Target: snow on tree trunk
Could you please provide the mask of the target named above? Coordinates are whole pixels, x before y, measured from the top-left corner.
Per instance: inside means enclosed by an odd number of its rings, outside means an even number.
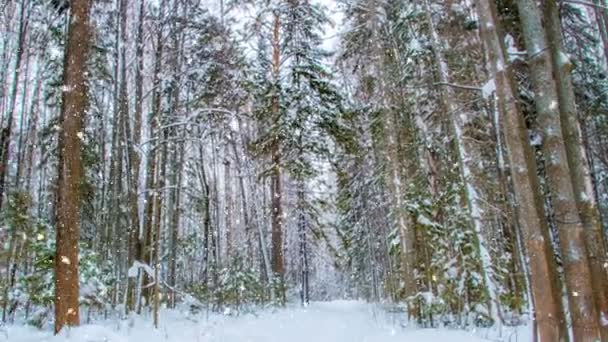
[[[602,225],[592,185],[592,180],[585,148],[583,144],[571,74],[572,64],[564,49],[563,38],[557,4],[555,0],[544,0],[544,13],[548,39],[554,73],[565,145],[572,182],[580,217],[582,219],[591,275],[591,281],[600,327],[601,336],[604,340],[608,340],[608,291],[606,274],[604,266],[606,252]]]
[[[538,326],[539,342],[567,341],[566,323],[561,306],[561,292],[557,282],[557,277],[546,217],[542,203],[536,163],[532,149],[529,143],[527,130],[525,126],[523,114],[517,106],[518,99],[513,84],[513,80],[507,65],[505,48],[500,38],[495,5],[483,0],[476,0],[476,6],[480,21],[481,33],[485,43],[491,76],[495,81],[498,101],[497,105],[503,127],[508,158],[510,167],[519,227],[522,233],[530,272],[530,291],[534,307],[534,323]]]
[[[555,222],[558,232],[568,298],[569,312],[572,319],[573,336],[576,341],[596,341],[599,337],[599,328],[591,282],[591,274],[585,241],[584,227],[579,214],[570,171],[560,115],[559,97],[553,77],[553,70],[550,52],[540,10],[534,0],[517,0],[523,34],[530,65],[530,75],[534,92],[539,125],[543,130],[542,148],[545,161],[547,181],[554,210]]]
[[[272,245],[272,269],[273,273],[272,277],[279,283],[274,285],[279,287],[276,297],[281,303],[285,303],[284,278],[285,273],[283,243],[283,221],[282,198],[282,181],[281,162],[280,139],[277,135],[272,143],[271,160],[272,165],[271,184],[271,213],[272,231],[271,235]],[[272,98],[271,110],[274,118],[278,118],[280,109],[278,84],[280,77],[281,49],[280,40],[280,28],[281,24],[279,14],[275,12],[273,22],[272,45],[272,69],[273,79],[275,89]]]
[[[481,263],[483,277],[489,298],[489,310],[490,318],[496,323],[500,323],[502,320],[499,313],[499,307],[500,303],[498,298],[496,285],[493,279],[494,268],[491,256],[489,252],[489,246],[484,236],[482,218],[482,209],[480,205],[475,182],[469,166],[467,163],[470,159],[463,140],[463,135],[462,131],[464,123],[463,120],[471,113],[462,113],[452,100],[453,93],[449,80],[450,71],[447,63],[444,58],[442,44],[433,22],[429,0],[425,0],[427,20],[428,21],[435,58],[435,62],[438,68],[438,73],[439,83],[446,87],[441,92],[443,104],[449,118],[456,142],[457,156],[468,206],[469,216],[476,235],[477,245]]]

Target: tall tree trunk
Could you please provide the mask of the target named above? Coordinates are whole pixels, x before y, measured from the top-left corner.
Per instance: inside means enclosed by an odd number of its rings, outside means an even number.
[[[535,157],[529,142],[523,114],[517,106],[518,101],[512,75],[508,67],[505,50],[500,33],[499,23],[496,17],[496,8],[490,1],[476,0],[476,5],[481,24],[481,32],[484,40],[488,58],[490,72],[496,84],[497,104],[504,132],[505,142],[510,166],[518,223],[523,236],[530,273],[531,291],[535,308],[534,321],[538,328],[538,334],[541,342],[567,341],[566,324],[561,303],[561,289],[558,284],[546,216],[542,202]]]
[[[308,257],[307,234],[308,224],[305,211],[306,206],[305,197],[305,189],[304,181],[299,181],[298,188],[297,198],[299,210],[298,215],[298,237],[299,241],[300,275],[300,288],[301,304],[307,307],[310,301],[309,286],[309,262]]]
[[[247,199],[247,194],[245,186],[244,175],[245,171],[237,148],[237,143],[235,133],[230,131],[232,149],[235,160],[235,165],[237,174],[240,197],[240,202],[243,219],[243,224],[245,232],[246,250],[245,255],[248,261],[253,261],[253,254],[252,239],[254,239],[249,214],[249,207]]]
[[[9,95],[10,99],[8,111],[6,115],[2,120],[5,125],[0,133],[0,208],[2,208],[3,200],[6,190],[6,181],[8,170],[8,166],[10,155],[10,143],[12,132],[14,117],[14,111],[16,106],[17,92],[19,88],[18,84],[21,72],[22,62],[25,51],[25,44],[27,25],[27,17],[26,12],[29,6],[29,0],[21,0],[19,26],[17,34],[18,39],[17,44],[15,67],[13,74],[11,91]]]
[[[593,0],[595,16],[595,21],[596,21],[602,43],[603,51],[605,61],[608,65],[608,10],[606,6],[606,2],[602,0]]]
[[[225,155],[224,158],[224,175],[223,179],[224,183],[224,197],[225,203],[224,207],[226,242],[226,265],[229,265],[231,259],[234,255],[234,242],[235,226],[232,219],[234,215],[233,210],[233,191],[231,171],[231,164],[228,158],[229,151],[228,149],[228,145],[226,145],[224,151]]]
[[[15,272],[17,265],[17,253],[19,242],[17,227],[13,227],[11,237],[8,243],[8,247],[9,251],[6,263],[6,285],[4,289],[4,298],[8,298],[9,292],[13,286],[14,282]],[[15,176],[15,188],[19,189],[19,185],[22,167],[22,159],[21,157],[24,121],[27,116],[22,114],[20,118],[17,149],[17,172]],[[29,82],[28,78],[29,72],[29,54],[26,54],[25,69],[22,86],[21,113],[25,113],[25,106],[28,100]],[[3,307],[2,321],[6,323],[7,305],[9,300],[3,300]],[[14,91],[20,87],[17,85],[13,90],[12,94],[15,95],[11,101],[16,101],[16,93],[18,92]],[[6,180],[0,180],[1,183],[0,188],[6,185]],[[11,104],[9,111],[14,110],[15,104]],[[19,76],[12,81],[19,82]],[[16,71],[15,74],[20,74],[20,71]],[[23,21],[28,19],[21,18]],[[12,117],[14,114],[8,114]],[[6,197],[10,197],[9,193]],[[25,36],[25,31],[22,35]],[[6,151],[9,151],[7,146]]]
[[[478,196],[477,189],[470,167],[467,163],[468,157],[464,145],[463,132],[464,124],[462,118],[467,113],[461,113],[461,111],[453,100],[454,93],[450,85],[450,72],[449,67],[446,61],[440,39],[431,15],[431,7],[428,0],[425,0],[425,3],[435,59],[435,63],[438,69],[439,84],[445,85],[445,89],[441,90],[441,102],[444,109],[445,107],[451,126],[451,130],[455,137],[456,150],[457,158],[463,183],[470,220],[475,232],[475,236],[482,268],[481,272],[483,276],[489,300],[488,305],[490,317],[496,324],[501,321],[499,310],[500,304],[496,287],[492,278],[494,266],[493,266],[488,244],[484,237],[481,209]]]
[[[173,204],[171,223],[171,245],[169,271],[169,284],[171,287],[171,294],[169,304],[170,308],[175,308],[176,300],[177,272],[177,254],[179,247],[179,233],[181,209],[180,205],[181,201],[182,173],[182,169],[184,162],[184,153],[185,151],[183,143],[179,142],[177,152],[177,158],[172,165],[175,166],[173,182],[175,188],[171,189],[174,198],[172,202]]]
[[[160,271],[161,233],[163,226],[163,216],[167,211],[162,209],[165,201],[165,191],[168,150],[168,128],[161,128],[159,133],[162,133],[162,140],[160,141],[162,149],[159,158],[159,163],[157,171],[157,179],[156,184],[157,188],[154,206],[153,237],[153,243],[152,254],[150,259],[153,260],[154,272],[154,284],[152,296],[154,325],[157,330],[159,326],[160,294]]]
[[[40,106],[39,105],[40,96],[42,91],[42,81],[40,76],[37,81],[34,95],[29,112],[29,122],[25,140],[25,145],[26,145],[24,154],[25,162],[25,182],[24,187],[26,192],[30,193],[34,166],[34,158],[36,142],[36,138],[38,131]]]
[[[23,162],[25,148],[24,141],[27,129],[26,122],[29,124],[29,118],[26,113],[26,107],[29,100],[29,88],[30,84],[29,79],[30,54],[26,54],[25,69],[22,86],[23,92],[21,103],[21,109],[20,111],[22,114],[19,121],[19,128],[16,158],[17,156],[17,168],[14,180],[14,185],[16,189],[20,190],[21,183],[23,180],[23,173],[24,169]]]
[[[560,104],[553,73],[552,60],[540,11],[535,0],[518,0],[517,3],[525,42],[530,63],[530,74],[535,96],[539,125],[544,130],[542,147],[545,160],[546,174],[555,216],[555,223],[558,231],[568,297],[569,310],[572,319],[573,335],[575,341],[591,342],[598,340],[600,336],[591,278],[591,273],[585,240],[584,226],[579,215],[574,186],[572,180],[565,143],[563,126],[560,120]]]
[[[118,163],[117,184],[120,184],[120,192],[113,195],[118,198],[123,198],[122,178],[123,172],[123,158],[126,166],[127,194],[126,200],[128,204],[129,198],[129,192],[131,187],[130,166],[130,133],[129,110],[128,96],[127,91],[128,87],[127,80],[127,63],[126,58],[127,50],[127,10],[128,0],[120,0],[119,9],[119,29],[120,33],[119,38],[119,76],[118,80],[119,84],[119,114],[120,118],[116,123],[120,125],[118,139],[119,143],[117,147],[121,153],[119,153],[120,163]],[[126,229],[127,234],[126,239],[120,239],[117,250],[122,252],[118,265],[124,266],[126,262],[127,269],[132,265],[130,243],[131,227],[127,222]],[[119,200],[118,217],[123,218],[124,210]],[[116,232],[122,236],[123,231],[121,226],[117,226]],[[124,259],[123,244],[126,240],[126,260]],[[124,296],[129,295],[128,288]],[[119,274],[123,274],[122,270]]]
[[[199,146],[199,163],[197,163],[198,168],[197,173],[198,178],[202,192],[203,218],[202,216],[203,234],[203,264],[202,281],[205,286],[209,287],[210,254],[212,253],[210,243],[210,233],[212,229],[211,225],[210,202],[210,190],[204,164],[204,150],[203,146]]]
[[[151,142],[148,148],[146,180],[146,187],[145,191],[146,197],[146,207],[143,219],[143,240],[140,257],[146,264],[151,265],[154,246],[154,226],[153,226],[155,206],[157,202],[156,198],[160,196],[161,189],[159,189],[155,177],[157,173],[156,167],[158,151],[162,138],[158,129],[162,110],[161,106],[162,86],[161,78],[163,51],[163,24],[165,0],[160,3],[160,12],[157,24],[155,56],[153,76],[152,105],[152,110],[148,120],[149,128],[149,138]],[[146,304],[150,305],[151,291],[147,288],[143,288],[142,295],[147,299]],[[150,278],[145,272],[143,275],[144,280],[142,285],[146,286],[150,282]]]
[[[387,169],[386,181],[391,199],[392,204],[391,206],[392,214],[395,218],[395,224],[399,233],[399,239],[401,247],[401,279],[404,291],[403,295],[408,302],[408,316],[411,318],[418,318],[418,313],[415,309],[415,305],[410,305],[409,302],[415,296],[418,291],[416,279],[417,252],[416,247],[416,234],[415,223],[406,206],[405,202],[407,190],[402,177],[402,167],[400,155],[398,132],[399,128],[394,111],[387,105],[383,118],[384,150],[382,154],[384,158]],[[385,91],[389,91],[387,86]]]
[[[218,156],[218,150],[217,134],[211,134],[211,145],[215,147],[211,149],[211,166],[213,174],[213,182],[211,186],[213,195],[214,210],[213,210],[215,225],[211,237],[212,237],[211,242],[213,246],[214,254],[214,264],[216,267],[213,273],[213,278],[214,284],[218,284],[217,280],[220,267],[222,266],[221,261],[221,248],[222,248],[220,239],[221,235],[221,229],[222,227],[221,222],[223,218],[221,214],[221,205],[219,193],[219,189],[220,179],[218,167],[219,167]]]
[[[135,93],[135,108],[132,134],[130,134],[130,123],[127,122],[125,127],[127,132],[129,151],[128,156],[129,160],[127,173],[130,216],[128,256],[128,267],[132,267],[136,259],[141,257],[139,205],[138,188],[139,190],[140,154],[136,149],[139,145],[141,141],[142,115],[143,109],[143,26],[145,18],[145,0],[140,0],[139,13],[139,18],[137,26],[136,47]],[[127,313],[132,310],[136,309],[135,304],[137,300],[135,296],[136,277],[129,277],[127,283],[125,309]],[[124,12],[121,4],[121,14],[125,17],[121,22],[121,27],[125,36],[126,36],[126,10],[127,0],[122,0],[125,2],[124,7]],[[123,39],[123,44],[126,44],[126,37]]]
[[[169,288],[170,292],[169,303],[169,307],[174,307],[176,294],[175,290],[177,278],[177,253],[179,233],[180,208],[179,208],[183,154],[183,144],[180,140],[180,130],[176,127],[171,127],[167,132],[172,142],[162,150],[166,151],[171,150],[171,156],[165,154],[165,166],[171,169],[164,171],[170,173],[170,186],[168,200],[166,205],[168,226],[170,230],[169,238],[170,252],[168,274]],[[180,91],[182,52],[182,29],[179,25],[179,21],[174,20],[171,27],[171,31],[170,35],[173,54],[170,55],[171,59],[171,77],[169,99],[170,106],[167,124],[176,121],[180,121],[180,110],[181,104]],[[182,11],[187,11],[186,7],[181,9],[179,0],[173,3],[172,13],[176,16],[182,16]],[[168,140],[165,144],[169,144]]]
[[[282,185],[281,164],[280,137],[275,137],[272,143],[271,152],[272,173],[271,174],[271,213],[272,231],[271,235],[272,245],[272,265],[273,277],[278,283],[280,290],[275,296],[281,303],[285,303],[284,279],[285,269],[284,265],[283,244],[283,223],[282,200]],[[279,73],[280,67],[280,28],[281,24],[279,14],[275,12],[274,16],[272,40],[272,70],[274,86],[274,92],[272,96],[272,105],[271,109],[273,117],[276,121],[280,115],[279,90],[278,84],[280,77]]]
[[[56,239],[56,250],[54,262],[55,268],[55,318],[54,329],[56,334],[66,325],[74,326],[79,324],[79,308],[78,247],[80,227],[80,187],[82,176],[81,153],[81,144],[83,120],[88,104],[88,88],[85,76],[90,42],[89,22],[90,0],[72,0],[71,5],[69,29],[65,57],[63,84],[64,89],[61,108],[61,129],[59,137],[59,154],[56,215],[57,226]]]
[[[559,16],[558,5],[555,0],[544,0],[544,13],[548,39],[557,91],[563,135],[575,195],[580,217],[584,227],[584,233],[591,274],[591,281],[598,317],[602,339],[608,340],[608,291],[604,259],[606,254],[604,238],[600,215],[595,198],[590,170],[585,148],[583,144],[571,74],[572,64],[564,50],[561,23]]]

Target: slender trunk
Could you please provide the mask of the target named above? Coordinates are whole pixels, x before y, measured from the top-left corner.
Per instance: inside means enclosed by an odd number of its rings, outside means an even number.
[[[461,111],[453,101],[454,95],[451,87],[446,87],[441,93],[443,107],[447,110],[447,114],[452,127],[451,128],[456,140],[456,152],[462,180],[464,184],[469,217],[473,226],[479,254],[481,262],[482,273],[489,298],[488,306],[491,319],[498,324],[501,320],[499,310],[500,303],[497,294],[497,290],[492,276],[494,267],[489,253],[488,242],[485,240],[483,230],[482,215],[477,192],[477,188],[471,171],[467,162],[468,158],[463,139],[463,123],[462,117],[467,113],[459,113]],[[430,28],[430,32],[435,53],[435,63],[438,68],[438,76],[440,84],[449,84],[449,67],[445,59],[439,36],[437,32],[431,16],[431,9],[428,0],[425,0],[427,14],[427,18]]]
[[[212,239],[211,241],[214,246],[213,250],[215,251],[214,255],[214,260],[216,268],[213,274],[214,284],[216,284],[219,269],[222,265],[220,237],[221,235],[221,223],[222,217],[220,214],[221,208],[219,192],[219,188],[218,153],[218,148],[212,148],[211,153],[211,158],[213,174],[213,181],[212,186],[213,198],[215,205],[213,212],[214,216],[215,225],[212,231]],[[211,135],[211,146],[217,146],[216,135]]]
[[[224,25],[225,10],[224,6],[225,8],[224,0],[219,0],[220,4],[220,16],[221,24]]]
[[[14,272],[10,271],[11,267],[15,269],[17,265],[17,246],[19,243],[17,237],[17,227],[12,227],[13,232],[9,241],[8,248],[11,251],[8,255],[8,259],[6,262],[6,282],[4,298],[8,298],[8,294],[13,286]],[[21,179],[22,161],[22,150],[23,130],[25,115],[20,115],[20,121],[18,137],[17,152],[17,172],[15,178],[15,188],[19,190],[19,183]],[[26,55],[25,69],[22,86],[21,113],[25,113],[25,106],[27,102],[27,96],[29,88],[28,76],[29,72],[29,55]],[[5,300],[3,304],[3,310],[2,321],[6,323],[7,305],[9,301]],[[10,198],[10,193],[6,196]],[[19,82],[18,78],[16,81]]]
[[[39,102],[42,89],[42,79],[38,77],[34,95],[29,112],[29,122],[25,140],[25,174],[25,191],[29,193],[31,188],[33,170],[34,168],[34,149],[36,145],[36,138],[38,130],[40,108],[39,107]]]
[[[176,300],[176,294],[175,289],[177,285],[177,252],[179,247],[179,232],[181,209],[180,205],[181,201],[182,171],[182,167],[184,162],[184,148],[183,143],[179,143],[177,154],[179,156],[173,165],[177,168],[174,171],[174,180],[173,184],[175,188],[171,190],[174,195],[172,216],[171,219],[171,252],[169,271],[169,284],[171,287],[171,295],[169,304],[171,308],[175,308]]]
[[[308,306],[310,300],[309,295],[309,263],[308,258],[307,235],[307,230],[308,228],[306,216],[304,209],[306,205],[305,202],[304,181],[300,181],[298,193],[299,210],[298,217],[298,232],[299,242],[300,264],[300,290],[301,302],[303,306]]]
[[[234,156],[237,175],[240,195],[241,209],[243,217],[243,224],[245,232],[246,250],[245,254],[248,261],[253,261],[253,253],[252,240],[253,238],[250,219],[249,218],[249,208],[247,200],[247,194],[244,182],[244,171],[240,156],[237,149],[237,144],[236,139],[233,132],[231,132],[231,142]]]
[[[157,186],[157,179],[155,181],[157,156],[160,145],[161,137],[158,130],[162,107],[161,106],[162,87],[161,78],[163,51],[163,24],[165,0],[162,0],[160,6],[161,12],[157,21],[157,28],[154,69],[153,73],[152,110],[148,120],[149,128],[149,138],[151,143],[148,149],[146,178],[145,201],[146,205],[145,212],[143,219],[143,240],[140,259],[150,266],[152,260],[151,258],[154,245],[154,229],[153,225],[155,205],[160,194],[160,190]],[[142,295],[147,298],[146,305],[150,305],[151,291],[147,288],[143,288]],[[143,286],[146,286],[150,280],[148,275],[143,273]]]
[[[80,154],[83,119],[88,105],[88,88],[85,76],[89,46],[89,22],[90,0],[73,0],[71,3],[70,20],[64,67],[63,84],[65,89],[62,96],[61,117],[61,130],[59,136],[59,152],[56,219],[57,223],[56,236],[56,250],[54,262],[55,268],[55,317],[54,329],[57,334],[65,325],[74,326],[79,324],[79,306],[78,247],[80,227],[80,187],[82,176],[82,170]]]
[[[278,283],[279,289],[276,298],[283,303],[285,302],[285,292],[283,288],[284,274],[285,272],[283,250],[283,226],[282,195],[281,154],[279,137],[275,137],[271,149],[271,161],[272,165],[271,182],[271,212],[272,232],[271,236],[272,244],[272,266],[273,276]],[[280,115],[280,108],[278,88],[280,64],[280,29],[281,23],[278,13],[274,14],[272,45],[272,69],[275,92],[272,96],[272,105],[271,109],[273,118],[278,119]]]
[[[141,246],[139,237],[140,233],[139,200],[138,196],[140,164],[141,162],[139,153],[136,149],[139,145],[141,141],[142,115],[143,109],[143,25],[145,18],[145,0],[140,0],[139,15],[139,19],[137,27],[136,46],[135,103],[135,108],[133,124],[133,133],[130,132],[130,123],[125,123],[127,142],[129,148],[128,155],[129,163],[127,173],[127,177],[129,197],[130,223],[129,227],[128,266],[132,267],[136,259],[140,258],[141,254]],[[136,282],[138,277],[129,277],[127,283],[125,309],[127,313],[136,309],[135,303],[138,301],[135,295]],[[126,46],[126,12],[127,0],[123,0],[124,4],[121,3],[121,25],[123,46]]]
[[[22,88],[23,90],[21,102],[21,113],[19,123],[19,129],[17,147],[17,168],[14,180],[14,185],[16,189],[19,189],[23,180],[23,173],[24,169],[23,164],[25,145],[23,144],[24,140],[25,131],[27,131],[26,120],[28,120],[29,125],[29,118],[25,115],[26,111],[26,106],[29,100],[29,67],[30,63],[29,61],[30,57],[28,53],[26,56],[24,77],[23,78]]]
[[[266,241],[262,222],[260,222],[263,217],[264,216],[260,216],[258,203],[254,201],[253,206],[253,215],[257,221],[255,225],[257,229],[258,238],[262,264],[262,271],[266,274],[266,279],[270,284],[273,278],[272,275],[272,264],[271,257],[269,254]],[[270,296],[271,302],[275,302],[277,293],[271,289]]]
[[[15,67],[13,74],[11,91],[9,95],[10,99],[8,111],[4,119],[5,125],[0,133],[0,208],[2,208],[3,200],[6,190],[6,181],[8,170],[8,164],[10,156],[10,142],[12,133],[14,117],[14,112],[16,105],[17,92],[19,88],[18,84],[21,72],[22,62],[25,51],[25,45],[27,26],[27,18],[26,13],[29,4],[29,0],[21,0],[19,25]]]
[[[234,255],[234,237],[235,231],[233,221],[232,219],[234,214],[233,211],[233,203],[232,196],[233,190],[231,172],[231,164],[228,158],[228,145],[225,149],[224,172],[224,186],[225,204],[224,208],[225,220],[226,242],[226,265],[229,265],[231,259]]]
[[[608,66],[608,11],[605,5],[603,7],[599,7],[606,2],[602,0],[593,0],[593,2],[596,6],[594,7],[595,17],[600,36],[602,43],[603,50],[606,66]]]
[[[127,91],[128,87],[127,80],[126,50],[127,46],[127,36],[126,32],[127,24],[127,10],[128,0],[120,0],[119,7],[119,58],[118,62],[119,68],[119,78],[118,76],[119,88],[118,99],[119,120],[116,120],[119,126],[118,145],[117,147],[120,152],[117,157],[121,159],[117,167],[117,177],[116,181],[119,191],[113,195],[118,198],[123,196],[122,190],[123,158],[125,159],[127,187],[127,193],[131,188],[130,165],[130,124],[129,120]],[[127,224],[127,234],[126,263],[128,268],[133,264],[132,260],[130,235],[132,227]],[[117,219],[123,217],[123,210],[120,201],[118,202]],[[123,251],[122,239],[120,239],[117,251]],[[122,227],[116,226],[116,232],[122,233]],[[117,264],[122,266],[124,263],[122,257]],[[129,296],[128,287],[125,296]]]
[[[3,34],[2,40],[0,59],[0,80],[6,80],[6,74],[9,68],[9,57],[10,49],[6,49],[9,43],[10,34]],[[4,33],[9,32],[9,29],[13,23],[13,19],[14,11],[12,7],[9,10],[9,5],[14,5],[14,3],[7,1],[1,3],[0,11],[3,13],[6,13],[5,22],[2,28]],[[4,85],[4,81],[0,86],[0,113],[4,112],[6,104],[5,83]],[[4,123],[5,117],[0,120],[3,125]]]
[[[383,155],[387,169],[386,181],[391,199],[391,207],[399,235],[401,247],[401,261],[402,273],[401,278],[403,282],[404,296],[408,303],[408,315],[412,318],[418,318],[418,312],[416,312],[415,305],[411,305],[410,301],[415,296],[418,291],[416,280],[417,251],[416,248],[416,231],[414,222],[404,202],[406,189],[403,183],[402,178],[400,159],[397,123],[395,119],[395,115],[392,110],[387,109],[383,116],[384,151]],[[387,104],[386,108],[391,108]]]
[[[177,140],[180,138],[180,131],[177,127],[173,127],[168,130],[167,135],[173,142],[164,148],[165,154],[171,148],[171,156],[166,154],[164,158],[165,164],[164,168],[170,167],[170,186],[168,199],[166,207],[168,224],[170,231],[169,237],[170,249],[168,276],[170,292],[169,301],[169,306],[173,308],[175,304],[176,295],[175,291],[177,278],[177,253],[179,233],[180,208],[179,207],[183,153],[183,143]],[[179,21],[173,21],[171,28],[171,43],[173,52],[171,55],[171,76],[169,99],[170,107],[167,123],[180,120],[180,107],[181,55],[182,49],[180,45],[181,41]],[[180,7],[180,2],[176,0],[173,4],[172,13],[176,16],[181,16],[184,9]],[[168,140],[165,144],[169,144]]]
[[[160,284],[161,280],[159,271],[160,267],[161,238],[162,220],[166,211],[162,209],[165,199],[165,190],[168,149],[168,129],[162,127],[161,130],[163,139],[160,141],[162,149],[159,158],[159,163],[157,171],[157,179],[156,184],[157,188],[154,206],[153,237],[153,246],[150,259],[154,261],[154,286],[152,295],[153,303],[154,326],[158,329],[159,317]]]
[[[211,218],[210,211],[210,190],[207,178],[205,167],[203,163],[204,157],[203,147],[199,145],[199,160],[200,158],[198,177],[203,197],[202,199],[203,211],[203,266],[202,279],[205,286],[209,287],[210,252],[211,254],[210,245]]]

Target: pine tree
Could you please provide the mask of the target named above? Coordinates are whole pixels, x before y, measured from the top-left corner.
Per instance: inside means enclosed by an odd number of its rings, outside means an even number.
[[[547,179],[555,217],[556,226],[560,236],[560,245],[564,266],[564,274],[569,300],[569,308],[573,323],[573,334],[575,339],[583,341],[596,341],[599,337],[599,329],[591,282],[591,276],[584,236],[583,226],[578,211],[568,160],[560,114],[558,92],[553,77],[553,67],[545,31],[542,24],[540,10],[533,1],[517,0],[523,35],[525,39],[528,56],[532,61],[530,68],[530,74],[535,93],[536,107],[540,124],[543,130],[543,139],[542,146],[545,162]]]
[[[535,305],[535,322],[538,326],[540,341],[561,341],[566,339],[565,330],[565,320],[563,316],[557,281],[556,268],[553,261],[546,215],[540,201],[540,191],[536,164],[528,138],[523,116],[517,104],[517,94],[513,87],[513,78],[509,69],[505,49],[500,38],[500,26],[496,19],[496,8],[487,2],[477,1],[476,3],[480,19],[481,31],[486,44],[491,74],[496,85],[500,122],[504,128],[505,142],[513,183],[519,225],[525,242],[530,272],[532,294]]]
[[[65,325],[73,326],[79,324],[79,286],[78,269],[79,261],[78,248],[80,228],[80,187],[82,175],[81,156],[82,123],[88,106],[88,89],[86,75],[87,62],[89,46],[89,20],[90,2],[87,0],[71,1],[70,22],[65,56],[61,122],[61,130],[59,138],[59,153],[56,219],[57,229],[55,262],[55,334],[59,332]]]

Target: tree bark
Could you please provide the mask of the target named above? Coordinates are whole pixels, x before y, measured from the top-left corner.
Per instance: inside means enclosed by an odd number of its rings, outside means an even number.
[[[561,290],[558,284],[546,216],[542,202],[535,157],[529,142],[523,114],[518,107],[517,93],[513,81],[513,77],[507,63],[506,52],[500,33],[499,23],[496,17],[496,6],[489,1],[476,0],[477,11],[480,19],[481,34],[485,42],[490,72],[496,84],[497,104],[502,123],[513,185],[518,224],[523,236],[530,272],[531,291],[535,308],[534,321],[538,328],[539,342],[567,341],[566,324],[561,303]]]
[[[606,1],[600,0],[593,0],[593,4],[595,4],[594,10],[595,14],[595,19],[599,33],[602,43],[604,58],[607,64],[608,62],[608,11],[604,5],[603,9],[601,6]]]
[[[474,229],[477,247],[481,263],[481,272],[483,276],[486,289],[489,298],[488,305],[490,318],[497,324],[501,321],[499,309],[500,303],[498,297],[497,290],[492,276],[494,272],[488,243],[484,236],[481,209],[478,196],[477,189],[471,170],[467,162],[468,158],[464,143],[463,129],[464,129],[463,117],[471,113],[461,113],[461,111],[453,100],[454,94],[452,87],[447,86],[441,93],[441,102],[447,113],[451,128],[452,133],[455,137],[456,152],[462,181],[464,185],[464,191],[466,198],[466,203],[468,208],[470,221]],[[424,0],[427,12],[427,18],[430,28],[430,32],[435,58],[435,63],[438,69],[439,84],[450,84],[450,71],[446,60],[444,54],[440,39],[431,15],[431,7],[428,0]]]
[[[559,98],[553,76],[552,61],[540,11],[534,0],[518,0],[517,2],[523,34],[529,60],[530,76],[535,94],[536,108],[539,122],[539,126],[543,128],[543,136],[542,149],[545,160],[546,174],[555,216],[555,223],[558,231],[570,312],[572,320],[572,328],[575,341],[591,342],[600,339],[597,316],[591,283],[591,274],[585,241],[585,232],[578,210],[565,143],[563,127],[560,118]]]
[[[282,195],[281,157],[280,144],[280,137],[275,137],[272,143],[271,152],[272,173],[271,174],[271,213],[272,231],[271,235],[272,245],[272,253],[271,262],[273,274],[273,278],[278,281],[280,289],[276,296],[283,304],[285,301],[285,292],[283,288],[283,284],[285,271],[283,249],[283,228]],[[275,92],[272,96],[272,105],[271,109],[273,118],[277,119],[280,114],[280,108],[278,88],[280,64],[280,28],[281,24],[279,14],[275,12],[274,16],[272,42],[272,70]]]
[[[29,126],[29,118],[26,113],[26,106],[29,100],[29,75],[30,55],[26,54],[25,69],[22,86],[23,92],[22,91],[21,108],[20,112],[22,113],[19,123],[19,129],[17,145],[17,151],[16,155],[17,159],[17,168],[14,180],[14,185],[16,189],[20,189],[23,178],[23,174],[24,168],[23,163],[25,147],[24,138],[28,129],[26,126],[26,119]]]
[[[308,224],[305,211],[306,204],[305,201],[305,188],[304,181],[299,181],[297,197],[299,210],[298,217],[298,237],[299,241],[300,275],[300,288],[301,304],[307,307],[310,301],[309,284],[309,262],[307,241],[308,237],[307,236]]]
[[[172,205],[173,205],[171,221],[171,253],[169,265],[169,284],[171,287],[171,294],[169,303],[169,307],[175,308],[176,302],[176,293],[175,289],[177,285],[177,263],[179,244],[179,234],[181,210],[181,205],[182,169],[184,162],[184,148],[183,143],[179,142],[178,144],[177,157],[174,164],[175,167],[173,179],[173,184],[175,188],[171,189],[173,196]]]
[[[150,259],[153,260],[154,272],[153,303],[153,315],[154,325],[157,330],[159,326],[160,294],[160,272],[161,233],[163,225],[163,214],[167,211],[162,209],[165,199],[165,190],[168,150],[168,128],[161,128],[159,133],[162,133],[162,140],[160,141],[162,149],[159,158],[159,166],[157,170],[156,193],[154,200],[153,239],[152,254]]]
[[[139,152],[135,149],[139,146],[141,139],[142,117],[143,107],[143,26],[145,18],[145,0],[140,0],[139,13],[139,19],[137,27],[136,46],[135,101],[135,107],[133,127],[133,133],[130,132],[130,123],[126,123],[126,136],[130,138],[127,143],[129,147],[129,169],[127,170],[128,182],[130,218],[128,256],[128,267],[132,267],[136,259],[141,259],[140,227],[139,206],[139,198],[138,194],[139,184],[139,176],[141,160]],[[137,301],[135,294],[136,276],[127,280],[125,311],[128,312],[136,309],[135,304]],[[121,22],[121,26],[123,30],[123,34],[126,35],[126,23]],[[127,0],[123,0],[124,2],[125,12]],[[126,18],[126,13],[120,13]],[[123,39],[123,44],[126,44],[126,39]],[[123,12],[122,4],[121,6],[121,12]]]
[[[231,258],[234,254],[234,242],[235,226],[232,219],[234,215],[233,210],[233,190],[231,172],[231,164],[228,158],[228,144],[224,150],[225,155],[225,159],[223,163],[224,167],[224,196],[225,204],[224,208],[226,241],[226,265],[229,265]]]
[[[16,105],[17,92],[19,88],[18,84],[21,72],[22,62],[25,50],[25,44],[27,21],[26,11],[30,0],[21,0],[19,26],[17,36],[18,34],[17,50],[16,54],[15,69],[13,73],[12,86],[10,94],[10,101],[8,111],[6,115],[6,121],[3,117],[3,123],[6,122],[0,133],[0,208],[2,208],[4,196],[6,191],[6,181],[8,170],[8,166],[10,155],[10,143],[12,132],[14,117],[14,112]]]
[[[156,44],[153,77],[152,104],[152,112],[148,119],[150,145],[148,149],[146,180],[146,187],[145,191],[146,195],[146,207],[143,219],[143,238],[140,258],[147,264],[151,265],[154,246],[154,217],[155,205],[157,202],[156,198],[160,196],[161,189],[157,188],[157,180],[155,179],[157,172],[156,167],[158,151],[160,145],[161,137],[159,133],[159,122],[162,110],[161,105],[162,87],[161,77],[163,53],[163,24],[165,0],[162,0],[160,6],[161,12],[157,21]],[[146,304],[149,306],[152,292],[147,288],[142,290],[142,295],[147,299]],[[143,278],[144,287],[150,280],[148,275],[144,273]]]
[[[591,274],[591,283],[598,316],[598,322],[607,322],[607,324],[599,324],[602,340],[608,340],[608,289],[604,261],[606,253],[600,215],[595,199],[595,195],[585,147],[583,143],[571,74],[572,64],[565,51],[558,6],[555,0],[544,0],[544,15],[556,86],[563,134],[573,187],[580,217],[582,221]]]
[[[247,192],[245,186],[244,176],[245,171],[243,167],[240,155],[237,148],[237,139],[235,134],[231,131],[230,133],[232,149],[235,161],[235,166],[237,174],[240,197],[240,205],[242,210],[244,231],[245,235],[246,247],[245,255],[248,262],[253,262],[253,252],[252,241],[254,237],[249,216],[249,207],[247,199]]]
[[[61,108],[61,129],[59,137],[59,154],[56,215],[57,228],[56,237],[56,250],[54,262],[55,268],[55,320],[54,329],[57,334],[65,325],[74,326],[79,324],[79,308],[78,247],[80,227],[80,186],[82,177],[81,154],[81,145],[83,120],[88,104],[88,85],[85,77],[90,41],[89,22],[90,0],[72,0],[71,4],[70,19],[64,66],[62,103]]]

